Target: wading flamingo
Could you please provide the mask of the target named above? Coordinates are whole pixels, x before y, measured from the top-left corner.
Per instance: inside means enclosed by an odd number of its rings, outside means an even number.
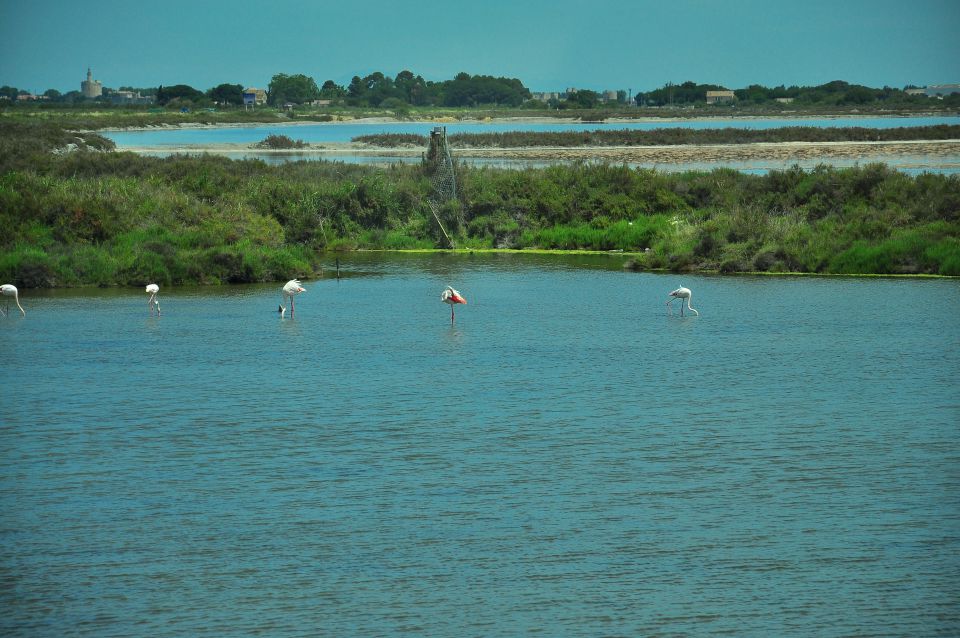
[[[455,315],[454,312],[454,304],[467,304],[466,299],[462,296],[460,292],[449,286],[441,294],[441,301],[448,304],[451,306],[451,322],[453,323]]]
[[[14,286],[10,284],[3,284],[0,288],[0,293],[6,297],[13,297],[15,302],[21,312],[25,317],[25,312],[18,300],[18,289]],[[6,300],[5,309],[0,309],[0,313],[5,317],[9,311],[9,300]]]
[[[683,316],[683,301],[686,300],[687,308],[692,311],[695,315],[699,316],[698,311],[691,306],[692,294],[691,290],[682,286],[668,294],[670,298],[666,303],[668,310],[673,307],[671,304],[676,298],[681,300],[680,308],[681,312],[681,316]]]
[[[156,309],[158,318],[160,315],[160,305],[157,296],[159,292],[159,286],[156,284],[150,284],[146,286],[145,291],[151,295],[148,301],[148,308],[152,317],[154,306]]]
[[[282,289],[282,300],[284,303],[289,299],[291,315],[292,318],[294,314],[294,297],[299,294],[305,291],[305,289],[301,287],[301,284],[296,278],[287,282]],[[286,309],[284,305],[281,304],[278,309],[281,317],[283,317]]]

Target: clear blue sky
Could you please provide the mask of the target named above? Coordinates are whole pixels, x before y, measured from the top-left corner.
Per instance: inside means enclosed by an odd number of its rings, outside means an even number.
[[[520,78],[531,90],[562,90],[568,87],[645,91],[688,80],[740,88],[751,84],[812,86],[836,79],[876,87],[960,82],[960,0],[481,0],[438,2],[422,0],[0,0],[0,83],[34,92],[78,90],[89,66],[106,87],[188,84],[202,91],[224,82],[266,87],[274,73],[305,73],[321,84],[329,78],[341,85],[378,70],[392,77],[405,68],[432,81],[451,79],[459,71]]]

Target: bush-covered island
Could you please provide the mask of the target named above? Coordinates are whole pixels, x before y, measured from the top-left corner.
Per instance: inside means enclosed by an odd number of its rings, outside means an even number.
[[[0,280],[23,287],[248,282],[307,277],[319,270],[323,250],[441,248],[448,246],[428,205],[431,180],[422,166],[396,165],[385,168],[320,161],[298,162],[272,166],[259,161],[235,161],[211,156],[155,158],[111,151],[112,142],[92,133],[73,133],[48,122],[0,122]],[[822,166],[810,171],[794,168],[756,176],[727,169],[672,174],[604,164],[578,164],[518,170],[458,166],[459,198],[439,209],[439,216],[458,248],[523,248],[614,250],[637,253],[623,258],[633,268],[683,271],[920,274],[960,275],[960,176],[935,174],[907,175],[877,164],[845,169]]]

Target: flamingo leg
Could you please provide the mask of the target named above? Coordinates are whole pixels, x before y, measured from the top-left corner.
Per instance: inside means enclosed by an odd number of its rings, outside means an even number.
[[[294,298],[292,295],[290,298],[291,314],[291,318],[293,317],[294,313]]]
[[[451,304],[451,323],[455,322],[454,321],[455,314],[454,310],[454,306],[455,305]]]

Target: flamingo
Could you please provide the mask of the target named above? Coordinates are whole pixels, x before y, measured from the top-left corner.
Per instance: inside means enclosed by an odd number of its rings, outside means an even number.
[[[14,286],[10,284],[3,284],[0,288],[0,292],[4,296],[8,297],[12,296],[17,306],[25,317],[25,312],[18,300],[18,289]],[[5,317],[9,311],[9,300],[7,300],[5,306],[5,310],[0,309],[0,313]]]
[[[692,291],[689,289],[682,286],[668,294],[670,298],[666,303],[668,309],[672,308],[671,304],[676,298],[681,300],[680,308],[681,310],[681,316],[683,316],[683,300],[686,300],[687,308],[693,312],[697,317],[699,315],[698,311],[691,306],[692,295]]]
[[[148,308],[152,317],[154,305],[156,308],[158,318],[160,315],[160,308],[159,301],[157,298],[159,291],[159,286],[156,284],[150,284],[146,286],[145,291],[151,295],[148,301]]]
[[[441,293],[441,301],[450,305],[451,307],[451,324],[454,320],[454,304],[467,304],[467,300],[462,296],[460,292],[449,286]]]
[[[282,299],[284,302],[289,298],[291,314],[292,318],[294,314],[294,297],[299,294],[305,291],[305,289],[301,287],[301,283],[296,278],[287,282],[282,289]],[[281,317],[283,317],[286,309],[284,305],[281,304],[278,309]]]

